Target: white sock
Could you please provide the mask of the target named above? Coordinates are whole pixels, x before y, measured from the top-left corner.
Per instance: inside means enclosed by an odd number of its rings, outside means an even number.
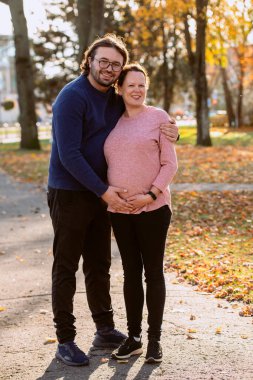
[[[139,337],[134,337],[136,336],[133,337],[136,342],[140,342],[141,338]]]

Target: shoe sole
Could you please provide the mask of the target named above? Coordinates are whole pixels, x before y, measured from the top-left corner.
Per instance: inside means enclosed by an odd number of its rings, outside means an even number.
[[[145,362],[149,364],[160,363],[162,362],[162,358],[158,359],[152,358],[154,357],[148,357],[150,358],[146,358]]]
[[[63,362],[64,362],[64,364],[71,366],[85,366],[89,365],[89,361],[88,361],[84,363],[76,363],[70,362],[64,359],[63,357],[56,353],[55,357]]]
[[[108,348],[118,348],[121,344],[123,342],[117,343],[94,343],[93,341],[92,345],[97,348],[103,348],[101,349]]]
[[[127,359],[134,355],[139,355],[143,353],[143,352],[142,348],[138,349],[137,349],[133,351],[127,355],[122,355],[120,356],[114,353],[113,355],[112,353],[112,357],[116,359]]]

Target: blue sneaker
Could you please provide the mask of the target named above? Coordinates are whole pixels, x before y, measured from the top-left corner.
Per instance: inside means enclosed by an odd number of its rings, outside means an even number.
[[[62,344],[58,344],[58,346],[57,351],[55,356],[66,364],[72,366],[84,366],[89,364],[89,360],[85,353],[81,350],[78,347],[74,341],[70,341]]]
[[[122,342],[128,337],[116,329],[112,328],[105,327],[105,328],[100,329],[95,333],[95,337],[92,343],[94,347],[103,348],[115,348],[119,347]]]

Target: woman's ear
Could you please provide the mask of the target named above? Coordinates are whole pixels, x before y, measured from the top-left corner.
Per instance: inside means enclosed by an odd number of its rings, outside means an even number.
[[[118,94],[121,95],[122,95],[122,89],[119,85],[117,89],[118,89]]]

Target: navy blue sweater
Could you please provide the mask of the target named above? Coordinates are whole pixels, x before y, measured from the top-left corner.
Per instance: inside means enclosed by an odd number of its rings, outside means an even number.
[[[106,93],[100,92],[91,85],[86,76],[82,75],[65,86],[61,91],[57,97],[53,107],[52,137],[53,139],[49,170],[49,178],[48,185],[53,188],[71,190],[89,190],[100,196],[107,190],[108,186],[106,183],[107,171],[107,167],[103,149],[104,143],[108,135],[115,126],[117,122],[124,110],[124,106],[122,98],[116,94],[114,88],[110,88]]]

